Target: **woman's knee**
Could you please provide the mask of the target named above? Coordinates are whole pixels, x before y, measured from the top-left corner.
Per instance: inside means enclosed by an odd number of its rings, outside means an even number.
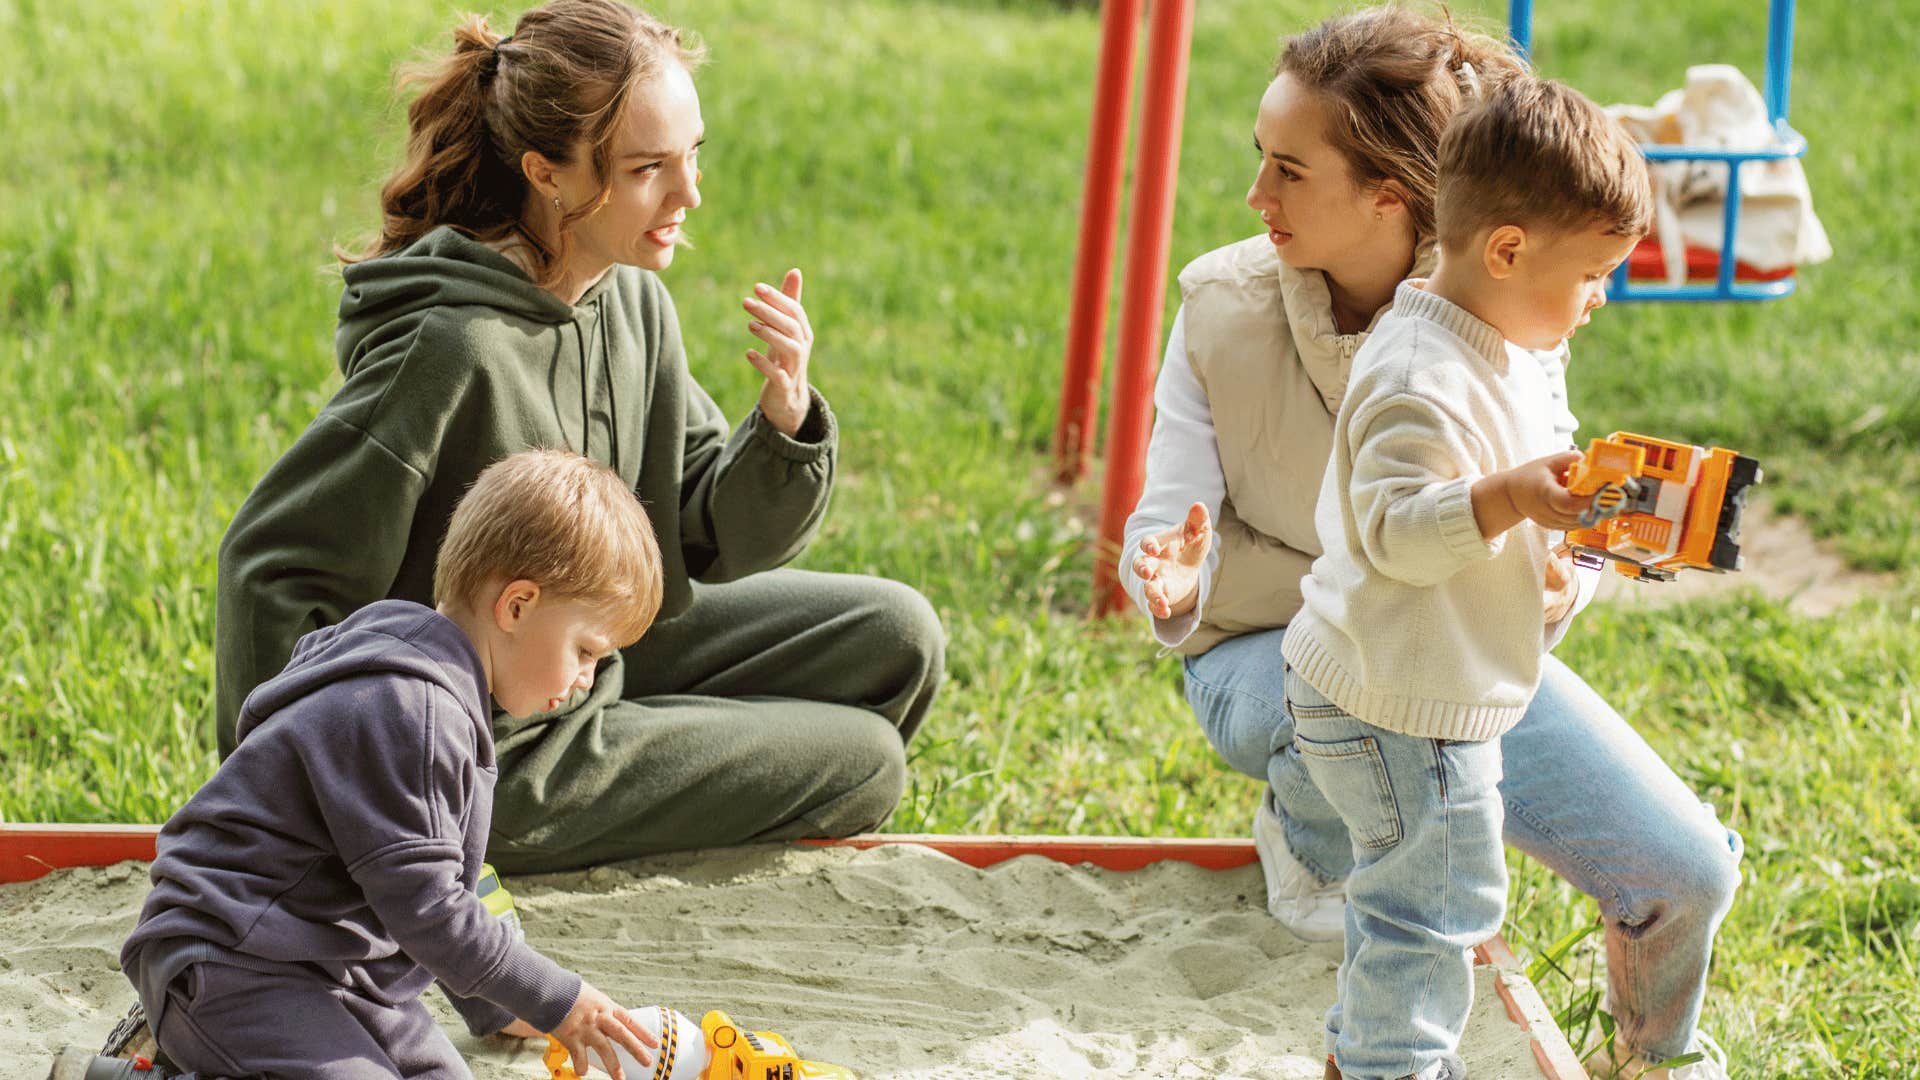
[[[1650,909],[1634,913],[1643,922],[1659,917],[1666,908],[1670,917],[1719,920],[1731,907],[1742,880],[1741,857],[1743,845],[1738,834],[1722,825],[1710,812],[1702,812],[1702,822],[1671,831],[1651,870],[1658,889],[1657,903]]]
[[[937,675],[943,665],[945,642],[944,628],[934,607],[918,590],[901,582],[882,578],[870,578],[863,591],[862,605],[866,614],[861,627],[871,641],[906,660],[924,676],[929,673]]]
[[[1686,885],[1690,898],[1704,910],[1713,910],[1716,918],[1723,915],[1730,909],[1743,879],[1741,864],[1743,844],[1739,835],[1708,815],[1709,824],[1700,843],[1700,854],[1693,862],[1692,872],[1687,875]]]
[[[1235,690],[1211,683],[1189,667],[1185,680],[1185,697],[1209,743],[1225,762],[1236,771],[1258,779],[1266,778],[1275,753],[1276,733],[1285,728],[1285,738],[1291,738],[1291,724],[1287,722],[1280,701],[1267,702]]]
[[[936,612],[924,596],[906,584],[883,578],[858,578],[852,618],[836,645],[846,659],[845,669],[855,682],[847,699],[876,711],[894,725],[896,740],[912,737],[924,717],[944,673],[945,631]]]
[[[1292,744],[1293,724],[1286,711],[1285,694],[1278,657],[1280,631],[1265,631],[1230,639],[1188,662],[1185,671],[1185,695],[1211,745],[1232,768],[1257,779],[1268,778],[1271,763]]]
[[[905,745],[897,730],[881,722],[856,726],[832,747],[830,781],[821,792],[822,799],[803,816],[824,836],[843,836],[876,828],[891,814],[904,794],[907,776]]]

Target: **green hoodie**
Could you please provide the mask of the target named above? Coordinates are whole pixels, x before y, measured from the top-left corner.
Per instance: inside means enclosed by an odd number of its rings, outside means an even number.
[[[818,395],[796,438],[787,438],[755,411],[732,435],[718,407],[690,376],[671,299],[654,273],[616,266],[572,306],[537,286],[510,259],[444,226],[399,253],[346,267],[335,349],[346,381],[289,450],[268,471],[230,522],[219,552],[216,631],[217,731],[221,757],[232,752],[239,709],[247,694],[284,667],[298,638],[385,597],[431,605],[435,557],[455,505],[485,466],[528,447],[569,448],[612,466],[637,492],[661,542],[665,587],[662,619],[688,608],[691,580],[725,582],[783,564],[801,552],[824,515],[833,476],[836,433],[831,411]]]

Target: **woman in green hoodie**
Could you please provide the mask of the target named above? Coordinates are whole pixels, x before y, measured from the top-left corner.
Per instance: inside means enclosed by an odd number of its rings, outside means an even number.
[[[783,569],[818,529],[832,488],[835,418],[807,377],[812,339],[797,269],[743,302],[761,346],[746,357],[766,378],[757,408],[735,429],[690,375],[673,305],[657,274],[671,263],[687,213],[699,206],[697,152],[705,133],[691,76],[701,52],[677,30],[615,0],[556,0],[524,14],[508,38],[472,17],[456,30],[453,53],[402,78],[425,87],[410,107],[407,158],[383,188],[381,236],[346,262],[336,347],[345,383],[241,506],[220,545],[217,618],[218,737],[222,756],[231,751],[242,699],[285,665],[295,639],[384,597],[430,602],[435,555],[456,502],[486,465],[529,447],[567,447],[611,465],[638,493],[660,538],[666,586],[661,622],[637,644],[601,664],[593,687],[523,722],[495,713],[499,772],[490,861],[522,873],[575,867],[668,850],[860,831],[880,824],[904,790],[906,745],[925,715],[941,673],[943,633],[928,603],[912,589],[888,580]]]

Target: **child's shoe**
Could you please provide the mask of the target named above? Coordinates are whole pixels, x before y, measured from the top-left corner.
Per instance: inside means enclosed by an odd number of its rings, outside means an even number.
[[[1671,1069],[1670,1080],[1730,1080],[1725,1051],[1714,1039],[1703,1032],[1697,1030],[1688,1051],[1704,1055],[1700,1061]]]
[[[126,1058],[92,1054],[77,1048],[69,1047],[57,1054],[47,1080],[192,1080],[193,1074],[178,1074],[145,1057]]]
[[[69,1046],[56,1055],[48,1080],[167,1080],[172,1077],[191,1076],[177,1073],[161,1054],[143,1006],[136,1000],[127,1013],[112,1029],[97,1055]]]
[[[1273,791],[1268,788],[1254,817],[1252,831],[1267,890],[1267,908],[1271,914],[1297,936],[1307,941],[1337,941],[1343,938],[1345,906],[1344,880],[1322,885],[1315,875],[1293,857],[1285,839],[1284,825],[1275,809]]]
[[[111,1031],[100,1052],[102,1056],[133,1059],[139,1057],[154,1058],[159,1056],[157,1039],[150,1025],[142,1004],[136,999],[126,1014]]]
[[[1435,1075],[1434,1080],[1466,1080],[1466,1073],[1463,1062],[1457,1056],[1448,1055],[1443,1059],[1441,1071]],[[1334,1055],[1328,1054],[1322,1080],[1343,1080],[1342,1074],[1337,1066]],[[1416,1077],[1408,1076],[1400,1080],[1417,1080]]]

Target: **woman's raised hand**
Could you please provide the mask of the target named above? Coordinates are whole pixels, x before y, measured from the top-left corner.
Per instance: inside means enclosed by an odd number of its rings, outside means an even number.
[[[743,308],[755,319],[747,325],[750,332],[767,344],[766,353],[751,349],[746,352],[747,360],[767,378],[759,400],[760,411],[774,427],[790,437],[796,435],[812,406],[807,373],[813,334],[801,301],[803,276],[798,268],[789,270],[779,291],[765,283],[756,283],[753,296],[743,300]]]
[[[1191,506],[1185,519],[1180,525],[1159,534],[1144,538],[1132,569],[1143,580],[1143,593],[1153,617],[1164,619],[1183,615],[1192,610],[1197,600],[1199,573],[1212,544],[1212,528],[1208,511],[1203,503],[1196,502]]]

